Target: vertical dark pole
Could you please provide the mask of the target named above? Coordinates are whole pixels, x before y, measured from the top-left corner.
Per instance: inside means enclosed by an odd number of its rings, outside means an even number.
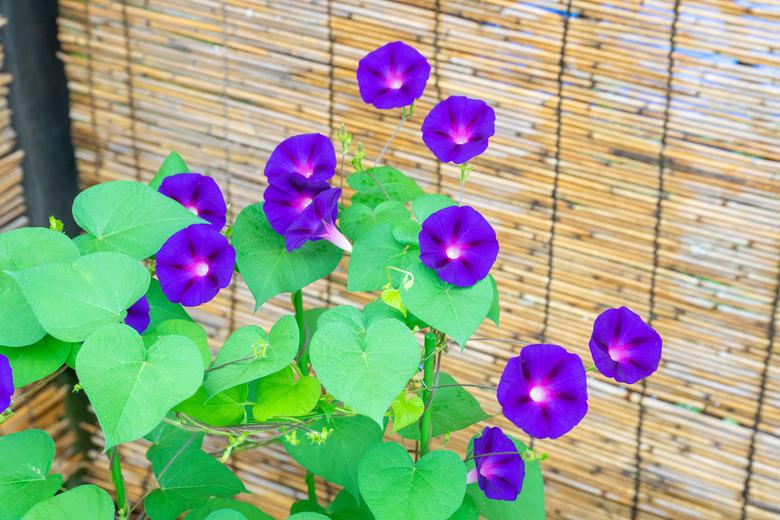
[[[48,226],[48,216],[53,214],[65,223],[69,235],[77,230],[71,216],[71,204],[77,192],[77,175],[70,129],[68,93],[63,64],[56,55],[59,50],[57,27],[57,0],[0,0],[0,14],[9,21],[1,34],[6,50],[6,70],[13,76],[9,101],[12,112],[12,123],[17,136],[17,146],[25,151],[23,166],[24,178],[23,182],[29,217],[33,226]]]

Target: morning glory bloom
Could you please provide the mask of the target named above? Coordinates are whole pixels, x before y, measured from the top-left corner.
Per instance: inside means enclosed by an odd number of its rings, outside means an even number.
[[[409,106],[417,99],[421,97],[430,74],[431,68],[425,57],[418,51],[412,47],[400,41],[395,41],[384,45],[369,53],[360,60],[357,70],[357,79],[360,93],[364,102],[371,104],[378,109],[391,109]]]
[[[451,96],[436,105],[426,117],[422,125],[422,138],[426,145],[440,161],[458,164],[463,164],[485,151],[489,143],[489,138],[495,134],[495,114],[492,108],[483,101],[462,96]]]
[[[614,309],[609,309],[600,314],[595,321],[589,345],[595,366],[603,374],[620,382],[632,384],[648,376],[657,370],[660,362],[662,350],[662,337],[638,315],[626,307]]]
[[[270,183],[275,184],[282,178],[292,175],[315,181],[326,181],[335,175],[337,161],[335,150],[331,141],[324,135],[315,133],[298,135],[286,139],[277,145],[271,154],[266,164],[264,172]]]
[[[228,286],[233,275],[236,253],[225,237],[206,224],[196,224],[179,231],[170,237],[156,254],[156,271],[163,293],[171,302],[180,303],[185,306],[197,306],[212,300],[221,289]]]
[[[473,285],[487,276],[497,257],[499,246],[494,229],[481,214],[469,206],[450,206],[442,209],[432,214],[423,222],[419,236],[420,259],[423,264],[435,271],[442,280],[451,284],[464,287]]]
[[[10,407],[12,397],[14,393],[14,388],[12,370],[8,358],[0,353],[0,413],[2,413]]]
[[[335,222],[338,211],[338,206],[341,189],[337,188],[331,188],[318,194],[306,208],[301,212],[284,233],[287,251],[291,251],[297,249],[309,241],[324,239],[329,241],[338,247],[348,252],[352,250],[352,246],[348,239],[336,228]]]
[[[529,435],[536,438],[557,438],[567,433],[582,420],[588,411],[587,394],[587,381],[585,369],[579,356],[568,352],[560,346],[548,344],[533,344],[523,348],[518,356],[509,359],[502,374],[497,390],[497,398],[501,406],[504,416]]]
[[[317,195],[329,189],[330,185],[326,181],[308,180],[298,175],[287,175],[276,178],[274,182],[267,187],[264,193],[264,199],[263,210],[268,219],[271,226],[278,234],[284,234],[293,222],[312,202]]]
[[[475,468],[467,477],[469,482],[476,481],[487,498],[495,500],[515,501],[522,488],[525,475],[524,461],[512,440],[497,427],[486,427],[480,437],[475,438],[473,442],[473,457],[475,464]]]
[[[159,189],[160,193],[177,201],[196,215],[207,221],[218,231],[225,226],[227,208],[221,190],[217,184],[211,177],[196,173],[180,173],[164,179]]]
[[[136,330],[139,334],[143,334],[150,322],[150,306],[146,296],[142,296],[141,298],[128,308],[124,323]]]

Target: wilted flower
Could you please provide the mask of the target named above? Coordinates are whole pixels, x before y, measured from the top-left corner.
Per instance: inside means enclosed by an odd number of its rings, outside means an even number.
[[[545,344],[533,344],[523,348],[518,356],[509,359],[502,374],[497,390],[497,397],[505,417],[529,435],[536,438],[557,438],[565,434],[578,424],[586,414],[588,409],[586,372],[580,358],[557,345]]]
[[[486,427],[480,437],[475,438],[473,442],[473,457],[475,464],[475,468],[468,478],[470,482],[476,481],[486,497],[495,500],[515,501],[522,489],[525,473],[525,468],[523,459],[512,440],[497,427]]]
[[[369,53],[360,60],[357,70],[357,79],[360,93],[363,101],[370,104],[379,109],[391,109],[409,106],[417,99],[421,97],[430,74],[431,68],[425,57],[418,51],[412,47],[400,41],[395,41],[384,45]]]
[[[9,360],[6,356],[0,354],[0,413],[2,413],[9,408],[14,391],[13,375]]]
[[[308,241],[323,239],[327,240],[345,251],[352,251],[352,246],[348,239],[337,229],[335,222],[338,212],[338,204],[341,191],[339,188],[331,188],[318,194],[312,201],[298,216],[291,224],[284,233],[287,251],[292,251],[302,246]]]
[[[493,109],[483,101],[462,96],[451,96],[435,106],[426,117],[422,125],[422,134],[423,140],[428,147],[440,161],[461,164],[467,162],[487,149],[489,138],[495,134],[495,115]]]
[[[319,181],[326,181],[334,176],[337,162],[335,150],[331,141],[324,135],[315,133],[292,136],[279,143],[273,151],[266,164],[264,172],[271,184],[276,183],[282,178],[294,175],[307,179]]]
[[[206,224],[196,224],[177,232],[168,239],[156,255],[156,271],[163,292],[169,300],[187,306],[196,306],[208,302],[216,296],[220,289],[227,287],[231,280],[234,269],[236,252],[225,237]]]
[[[221,190],[217,184],[211,177],[195,173],[181,173],[165,178],[159,188],[159,192],[177,201],[195,214],[208,222],[218,231],[225,226],[227,208]]]
[[[662,350],[662,337],[638,315],[626,307],[609,309],[600,314],[595,321],[589,345],[595,366],[603,374],[620,382],[632,384],[656,371],[660,362]]]
[[[143,334],[150,322],[150,306],[146,296],[142,296],[141,298],[128,308],[124,323],[136,330],[139,334]]]
[[[469,206],[450,206],[442,209],[432,214],[424,221],[419,235],[420,259],[424,265],[436,271],[439,277],[446,282],[460,286],[470,286],[487,276],[497,257],[499,246],[495,232],[491,226],[481,214]]]
[[[312,202],[317,195],[329,189],[330,185],[326,181],[308,180],[298,175],[287,175],[276,178],[275,182],[267,187],[264,193],[264,200],[263,209],[272,228],[279,234],[284,234],[293,222]]]

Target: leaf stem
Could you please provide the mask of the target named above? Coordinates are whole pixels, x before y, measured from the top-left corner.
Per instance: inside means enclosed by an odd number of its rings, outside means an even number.
[[[374,167],[380,166],[380,162],[392,142],[404,124],[406,119],[404,111],[402,111],[401,119],[386,142],[374,161]]]
[[[453,387],[472,387],[486,389],[495,391],[496,387],[491,385],[471,384],[463,384],[457,383],[459,384],[452,384],[436,385],[427,388],[431,389],[435,389]]]
[[[298,327],[299,335],[299,343],[298,347],[299,355],[299,366],[303,375],[308,375],[310,368],[310,361],[308,349],[306,346],[306,331],[304,318],[303,297],[302,290],[298,290],[291,293],[291,300],[295,313],[295,319]]]
[[[315,476],[311,471],[307,471],[305,479],[307,487],[308,497],[309,501],[314,503],[318,503],[315,481]]]
[[[122,520],[128,518],[126,489],[124,479],[122,474],[120,458],[118,448],[115,446],[108,450],[107,456],[108,454],[111,476],[115,488],[119,519]]]
[[[436,357],[433,355],[437,345],[437,336],[430,332],[425,335],[424,342],[424,356],[423,379],[424,388],[422,394],[422,399],[425,404],[424,411],[419,421],[420,437],[420,456],[423,457],[429,452],[429,444],[431,439],[432,431],[430,399],[432,395],[432,388],[434,385]]]

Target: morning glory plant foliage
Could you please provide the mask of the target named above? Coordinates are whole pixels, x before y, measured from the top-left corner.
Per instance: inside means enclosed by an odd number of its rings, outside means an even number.
[[[496,388],[475,377],[461,382],[441,370],[441,359],[453,350],[473,348],[470,340],[484,323],[486,334],[500,326],[499,287],[494,276],[502,238],[484,208],[463,203],[463,187],[495,134],[495,113],[486,101],[455,94],[434,106],[415,130],[434,158],[460,165],[460,195],[426,194],[413,178],[381,160],[393,137],[372,163],[344,126],[335,140],[315,132],[286,137],[256,169],[265,186],[254,203],[234,213],[213,177],[191,171],[181,156],[172,151],[149,184],[117,180],[88,188],[75,199],[72,214],[84,233],[68,238],[54,217],[50,228],[17,229],[0,236],[0,422],[24,405],[25,395],[71,369],[104,435],[113,489],[84,485],[62,489],[63,477],[51,471],[55,445],[47,433],[33,429],[0,437],[0,516],[4,519],[74,518],[125,519],[144,514],[153,520],[196,519],[265,519],[271,517],[245,501],[247,489],[226,464],[240,452],[278,443],[305,470],[308,493],[292,506],[290,518],[403,520],[544,519],[542,468],[547,455],[530,448],[533,439],[559,439],[588,417],[588,373],[597,371],[619,384],[635,384],[658,369],[662,338],[642,317],[622,305],[606,310],[595,319],[592,336],[575,345],[500,343],[505,364]],[[356,70],[357,86],[364,102],[380,110],[399,110],[399,126],[411,123],[431,70],[423,53],[402,42],[391,42],[365,55]],[[197,319],[197,307],[215,305],[241,280],[254,297],[255,321],[237,324],[223,339],[211,338]],[[129,497],[122,474],[125,443],[146,439],[155,484],[145,497]],[[331,275],[340,264],[347,272],[347,290],[360,293],[364,305],[309,306],[306,287]],[[315,477],[343,488],[332,502],[316,496]],[[466,450],[454,451],[454,436],[470,441]],[[221,448],[217,453],[202,448],[206,435]],[[468,389],[483,386],[481,402]],[[592,362],[574,353],[590,351]]]

